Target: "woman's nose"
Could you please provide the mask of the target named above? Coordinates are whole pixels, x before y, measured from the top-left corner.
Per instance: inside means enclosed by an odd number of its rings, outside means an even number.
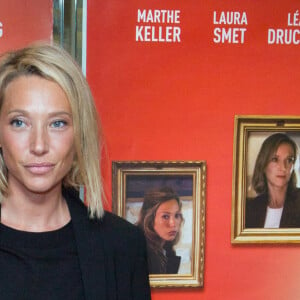
[[[279,160],[279,165],[282,170],[286,170],[288,165],[288,162],[285,160],[281,160],[280,162]]]
[[[170,227],[174,227],[176,224],[175,219],[172,215],[169,220],[169,225]]]
[[[42,155],[47,152],[48,152],[49,147],[48,142],[48,134],[46,129],[42,126],[38,126],[34,128],[32,128],[32,130],[30,140],[30,148],[31,152],[37,155]]]

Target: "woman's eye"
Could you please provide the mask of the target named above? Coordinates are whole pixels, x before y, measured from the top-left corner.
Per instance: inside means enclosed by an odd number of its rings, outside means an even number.
[[[293,164],[294,162],[294,158],[292,157],[287,159],[288,163]]]
[[[10,124],[15,127],[21,128],[19,127],[24,127],[25,125],[24,121],[23,121],[19,119],[16,119],[12,120]]]
[[[61,128],[63,127],[68,123],[62,120],[58,120],[56,121],[55,121],[51,123],[51,127],[56,128]]]
[[[181,213],[177,213],[176,215],[175,213],[175,218],[178,219],[182,219],[182,214]]]
[[[271,162],[277,162],[278,160],[278,158],[276,157],[272,157],[271,160]]]
[[[164,220],[168,220],[169,219],[169,215],[162,215],[162,217]]]

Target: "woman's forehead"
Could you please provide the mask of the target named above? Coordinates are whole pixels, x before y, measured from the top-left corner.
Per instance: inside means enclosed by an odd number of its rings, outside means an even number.
[[[283,153],[289,153],[287,154],[295,156],[295,152],[294,147],[291,143],[285,141],[280,143],[275,147],[274,148],[272,152],[271,150],[271,155]]]
[[[173,211],[177,211],[179,210],[179,206],[177,200],[175,199],[171,199],[166,201],[162,203],[161,203],[157,210],[157,212],[163,212],[168,211],[172,212]]]

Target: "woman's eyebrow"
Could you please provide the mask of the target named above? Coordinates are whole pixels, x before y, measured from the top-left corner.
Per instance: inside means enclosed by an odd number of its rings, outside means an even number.
[[[20,109],[11,109],[13,110],[9,110],[7,113],[7,114],[11,114],[16,113],[25,114],[30,113],[28,111]]]
[[[66,111],[55,111],[48,113],[48,115],[49,117],[62,115],[66,115],[70,117],[72,117],[72,113],[70,113]],[[27,115],[31,114],[29,113],[31,112],[26,110],[20,109],[13,109],[9,111],[8,110],[8,114],[12,114],[17,113]]]
[[[66,115],[70,117],[72,117],[72,113],[71,113],[64,111],[55,111],[57,112],[53,112],[49,113],[50,118],[52,116]]]

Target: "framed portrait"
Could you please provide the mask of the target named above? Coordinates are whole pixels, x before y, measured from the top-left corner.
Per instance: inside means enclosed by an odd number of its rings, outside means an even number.
[[[148,261],[151,287],[202,287],[204,274],[205,226],[206,161],[112,161],[113,181],[113,212],[139,227],[144,231],[147,243]]]
[[[300,132],[300,116],[261,116],[235,116],[234,148],[233,163],[232,221],[231,238],[232,243],[300,243],[300,189],[299,166]]]

